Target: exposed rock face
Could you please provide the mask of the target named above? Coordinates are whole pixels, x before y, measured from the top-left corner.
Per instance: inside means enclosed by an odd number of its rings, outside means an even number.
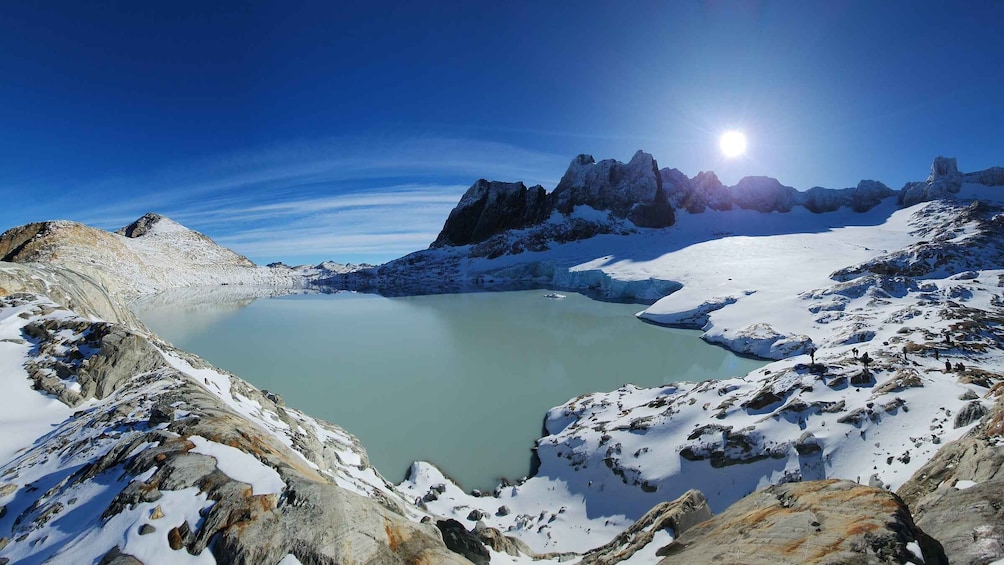
[[[922,563],[927,565],[948,563],[939,544],[914,524],[907,506],[897,497],[889,492],[846,481],[829,480],[777,485],[747,496],[717,516],[690,529],[658,553],[667,557],[661,563],[668,565],[678,563],[698,564],[731,562],[771,565],[782,563],[823,564]],[[914,555],[907,546],[915,541],[924,555]]]
[[[668,528],[672,530],[677,538],[698,524],[712,518],[712,513],[703,494],[696,490],[690,490],[675,501],[659,503],[634,524],[610,542],[585,554],[580,562],[584,565],[607,565],[621,562],[628,559],[640,549],[652,542],[655,533]]]
[[[440,247],[446,245],[458,246],[481,242],[498,233],[506,230],[523,228],[543,222],[551,213],[544,188],[538,185],[528,189],[523,183],[507,183],[480,179],[464,195],[458,204],[451,212],[441,232],[431,247]]]
[[[478,536],[467,530],[459,521],[449,519],[437,521],[437,526],[442,534],[447,547],[451,550],[463,556],[477,565],[487,565],[490,561],[490,554]]]
[[[674,169],[663,169],[664,182],[668,189],[671,201],[679,208],[685,209],[691,213],[699,213],[704,212],[706,208],[722,211],[732,209],[732,199],[729,189],[722,184],[714,172],[701,172],[692,179],[688,179],[683,175]],[[666,183],[666,176],[671,178],[673,182]]]
[[[702,172],[689,180],[676,169],[662,169],[661,174],[673,205],[693,213],[703,213],[707,208],[722,211],[736,207],[764,212],[789,212],[796,206],[802,206],[816,213],[832,212],[847,206],[858,212],[864,212],[879,204],[884,199],[896,193],[880,182],[864,179],[855,187],[844,189],[833,189],[814,187],[803,193],[784,185],[771,177],[744,177],[735,187],[725,187],[712,172]]]
[[[898,202],[904,206],[911,206],[918,203],[947,197],[959,192],[964,178],[957,168],[956,159],[939,156],[932,163],[931,172],[927,180],[923,182],[907,183],[898,195]]]
[[[781,185],[777,180],[769,177],[744,177],[731,190],[733,201],[739,208],[755,210],[761,212],[789,212],[795,203],[797,192],[794,188]]]
[[[882,183],[874,180],[862,180],[856,187],[838,190],[815,187],[808,190],[798,198],[803,206],[814,213],[822,213],[834,211],[842,207],[849,207],[858,212],[865,212],[876,206],[884,199],[894,195],[894,191]]]
[[[664,191],[656,160],[649,154],[638,150],[627,165],[610,159],[596,163],[592,156],[580,155],[573,160],[565,174],[550,196],[555,209],[564,214],[570,214],[576,205],[586,205],[598,210],[608,210],[616,217],[630,219],[641,227],[667,227],[675,221],[672,208]]]
[[[494,258],[501,255],[546,250],[550,242],[559,243],[589,238],[599,234],[616,233],[636,227],[660,228],[672,225],[675,220],[675,212],[663,187],[657,164],[650,154],[638,151],[629,163],[625,164],[612,159],[597,163],[590,155],[580,155],[573,160],[558,186],[549,194],[539,185],[528,188],[522,183],[506,183],[481,179],[470,188],[451,212],[432,248],[475,244],[470,256]],[[600,213],[594,217],[569,217],[577,206],[587,206]],[[514,240],[508,236],[509,230],[529,229],[527,233]],[[549,222],[555,212],[566,216],[557,222]]]
[[[99,281],[89,276],[62,268],[43,265],[26,266],[17,264],[0,262],[0,296],[17,293],[45,294],[56,302],[81,314],[128,325],[135,328],[142,328],[143,324],[120,301],[111,299]]]
[[[899,489],[898,493],[912,509],[918,526],[923,528],[942,543],[951,563],[968,565],[984,564],[1004,558],[1004,525],[1000,518],[1000,510],[1004,505],[1004,448],[1000,441],[1004,427],[1004,409],[998,401],[989,416],[962,438],[946,445]]]
[[[991,167],[984,170],[966,174],[964,176],[964,181],[990,186],[1004,186],[1004,167]]]
[[[893,195],[894,191],[881,182],[872,180],[862,180],[851,192],[851,200],[850,205],[853,210],[857,212],[865,212],[876,206],[883,200]]]

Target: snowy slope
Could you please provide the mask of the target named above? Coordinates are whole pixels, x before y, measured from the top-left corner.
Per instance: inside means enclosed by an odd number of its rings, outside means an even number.
[[[424,514],[408,505],[370,466],[358,441],[343,430],[282,406],[281,398],[260,391],[151,336],[147,337],[128,328],[80,317],[45,298],[27,294],[0,295],[0,375],[6,392],[0,402],[4,427],[0,471],[0,561],[15,563],[93,563],[121,551],[146,563],[212,563],[255,554],[275,564],[292,552],[307,560],[385,559],[399,542],[385,538],[391,532],[412,544],[400,559],[412,552],[438,562],[463,562],[443,547],[435,528],[417,523]],[[54,398],[67,388],[78,392],[95,378],[101,394],[65,405]],[[297,492],[338,499],[337,505],[293,505]],[[274,516],[290,514],[305,525],[299,529],[276,523]],[[325,534],[344,538],[351,548],[323,541]],[[269,541],[277,526],[285,533],[283,543]],[[261,536],[242,537],[244,529],[256,529]],[[328,522],[328,527],[312,529],[311,521]],[[340,519],[338,512],[347,512],[354,520]]]
[[[654,389],[627,388],[579,397],[549,412],[537,450],[541,465],[535,477],[497,490],[497,497],[471,497],[448,485],[444,497],[426,503],[432,510],[461,519],[474,509],[486,512],[485,522],[517,536],[539,551],[582,551],[591,536],[609,526],[624,527],[658,501],[673,499],[692,487],[703,491],[716,513],[756,489],[781,482],[835,477],[897,489],[945,443],[961,437],[974,423],[959,414],[981,414],[996,398],[990,390],[1004,372],[1001,323],[1004,304],[1004,210],[969,200],[1003,201],[1001,188],[964,184],[956,198],[900,208],[890,199],[862,215],[845,210],[819,215],[796,209],[787,214],[746,211],[679,213],[676,226],[624,236],[609,235],[550,247],[549,251],[472,259],[467,248],[422,251],[411,257],[416,279],[464,279],[470,285],[504,288],[526,283],[591,292],[607,297],[655,301],[638,313],[646,321],[704,329],[703,338],[738,352],[779,360],[752,375],[723,381],[680,384]],[[419,497],[446,478],[424,463],[400,486]],[[499,516],[501,504],[511,512]]]
[[[292,287],[304,286],[304,279],[300,273],[285,267],[258,267],[246,258],[218,245],[205,236],[162,216],[149,214],[115,234],[73,222],[55,221],[32,224],[11,229],[0,235],[0,260],[21,263],[37,263],[61,267],[95,278],[112,295],[133,296],[157,292],[168,288],[191,286],[211,286],[227,284]],[[142,223],[144,230],[129,229]]]

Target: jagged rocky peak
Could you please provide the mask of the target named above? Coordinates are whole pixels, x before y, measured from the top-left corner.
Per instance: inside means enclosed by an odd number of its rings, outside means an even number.
[[[927,180],[922,182],[907,183],[900,192],[898,196],[898,203],[904,206],[911,206],[918,203],[947,197],[953,194],[958,193],[963,182],[963,175],[959,172],[956,159],[938,156],[931,165],[931,173]]]
[[[563,214],[571,213],[575,206],[586,205],[598,210],[609,210],[615,217],[628,219],[641,227],[664,227],[674,224],[675,217],[667,195],[663,189],[662,179],[656,162],[652,155],[639,149],[627,164],[611,159],[596,162],[590,155],[578,155],[572,162],[551,196],[554,208]]]
[[[466,245],[481,242],[498,233],[506,230],[523,228],[540,223],[547,219],[550,213],[545,189],[539,185],[528,188],[521,182],[511,183],[480,179],[470,187],[450,214],[440,234],[432,245],[434,247]]]
[[[764,176],[749,176],[741,179],[736,186],[732,188],[732,200],[738,207],[763,212],[789,212],[798,199],[798,191],[791,187],[782,185],[777,179]]]
[[[942,178],[953,178],[962,177],[958,169],[956,158],[951,158],[939,156],[934,159],[932,164],[930,176],[928,177],[927,182],[933,182]]]
[[[878,205],[882,200],[896,194],[893,190],[881,182],[872,180],[861,180],[856,187],[841,189],[831,189],[819,187],[813,187],[800,196],[800,203],[809,210],[815,213],[831,212],[843,207],[850,207],[856,212],[865,212]]]
[[[894,195],[894,191],[883,183],[878,181],[867,179],[860,181],[856,187],[851,190],[851,208],[857,212],[865,212],[876,206],[884,199]]]
[[[713,171],[700,171],[691,181],[692,192],[691,203],[687,209],[693,212],[702,212],[705,206],[720,211],[729,210],[733,207],[730,191],[722,183]]]
[[[131,238],[136,238],[144,236],[148,234],[156,234],[176,232],[191,231],[185,227],[167,217],[151,212],[146,214],[127,226],[120,229],[115,232],[120,235]]]

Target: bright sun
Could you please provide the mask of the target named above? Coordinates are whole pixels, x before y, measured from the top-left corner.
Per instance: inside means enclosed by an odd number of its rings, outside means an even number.
[[[724,156],[728,158],[735,158],[744,154],[746,150],[747,142],[745,135],[739,131],[732,130],[724,133],[720,139],[720,147]]]

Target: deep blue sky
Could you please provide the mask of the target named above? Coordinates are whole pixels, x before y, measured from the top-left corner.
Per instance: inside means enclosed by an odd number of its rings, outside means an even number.
[[[924,179],[936,154],[955,156],[966,171],[1004,164],[1004,3],[998,2],[421,2],[52,2],[8,2],[0,19],[0,198],[0,229],[38,220],[64,218],[116,229],[149,210],[164,213],[259,261],[384,260],[427,246],[466,187],[480,177],[553,186],[578,152],[625,161],[639,148],[690,175],[713,169],[729,185],[745,175],[769,175],[802,190],[817,185],[840,188],[871,177],[898,189],[905,181]],[[751,141],[747,158],[727,162],[720,156],[716,138],[727,128],[744,129]]]

